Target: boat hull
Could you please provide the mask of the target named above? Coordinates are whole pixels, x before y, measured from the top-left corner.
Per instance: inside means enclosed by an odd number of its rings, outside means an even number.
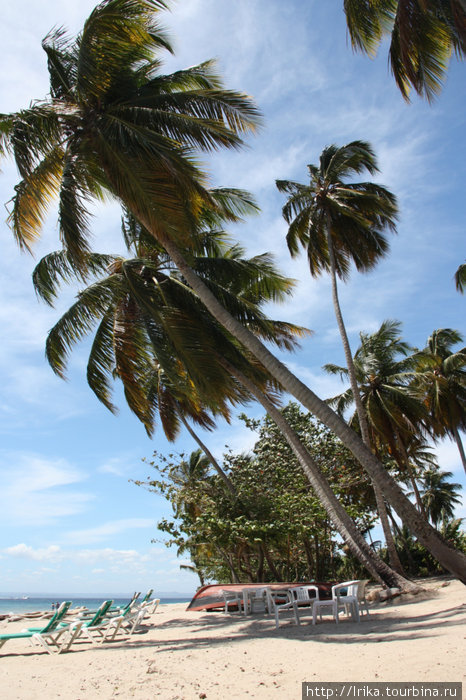
[[[209,611],[224,610],[224,601],[222,591],[241,592],[245,588],[251,589],[255,587],[262,588],[266,586],[275,591],[279,591],[301,586],[311,585],[319,587],[319,593],[320,599],[327,599],[331,598],[331,588],[334,583],[318,582],[307,582],[293,583],[282,582],[278,583],[261,583],[253,584],[249,583],[237,584],[209,584],[201,587],[195,594],[187,608],[190,611],[199,611],[204,610]]]

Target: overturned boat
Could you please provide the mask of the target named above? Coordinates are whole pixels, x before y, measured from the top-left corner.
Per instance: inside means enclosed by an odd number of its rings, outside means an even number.
[[[319,595],[320,599],[331,599],[331,590],[333,583],[310,581],[306,582],[253,583],[229,584],[208,584],[201,587],[196,592],[186,610],[195,611],[214,611],[223,610],[225,605],[223,595],[223,591],[239,593],[242,594],[244,589],[263,588],[267,587],[276,593],[283,593],[283,603],[287,598],[287,591],[290,589],[303,586],[317,586],[319,590]]]

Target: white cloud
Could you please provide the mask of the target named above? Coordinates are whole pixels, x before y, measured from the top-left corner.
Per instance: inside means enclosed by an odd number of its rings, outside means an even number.
[[[83,512],[93,498],[92,494],[65,488],[87,480],[87,475],[73,466],[65,459],[49,459],[33,453],[3,452],[0,455],[0,477],[3,485],[2,494],[2,508],[0,514],[0,521],[8,522],[10,526],[17,525],[26,526],[50,524],[63,517]]]
[[[55,545],[50,545],[49,547],[36,549],[23,543],[9,547],[8,547],[3,550],[5,555],[15,558],[22,558],[37,561],[59,561],[64,557],[59,547]]]

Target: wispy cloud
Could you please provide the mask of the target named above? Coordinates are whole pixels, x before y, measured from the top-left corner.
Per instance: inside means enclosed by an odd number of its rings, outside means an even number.
[[[87,480],[87,475],[73,466],[64,458],[54,459],[31,453],[9,452],[1,452],[0,457],[0,476],[3,486],[2,492],[3,504],[0,516],[0,520],[11,525],[19,524],[29,526],[51,524],[64,517],[83,512],[93,498],[92,494],[68,488]]]

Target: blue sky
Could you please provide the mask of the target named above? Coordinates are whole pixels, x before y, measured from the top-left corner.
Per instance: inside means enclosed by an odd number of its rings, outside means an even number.
[[[464,65],[453,60],[444,91],[432,107],[416,98],[408,105],[402,100],[389,73],[385,46],[375,61],[351,52],[341,2],[258,0],[178,0],[163,19],[174,40],[176,55],[167,59],[166,72],[216,57],[227,86],[253,95],[264,114],[264,127],[242,152],[216,153],[208,162],[213,184],[247,188],[257,197],[263,213],[232,231],[251,254],[273,251],[282,270],[298,281],[293,299],[273,312],[275,316],[313,328],[314,334],[297,353],[286,358],[287,364],[323,398],[341,389],[339,381],[324,375],[320,367],[326,362],[343,363],[327,279],[310,280],[304,258],[291,260],[285,244],[286,225],[281,216],[283,201],[274,184],[276,178],[306,181],[306,163],[315,163],[325,145],[367,139],[377,152],[381,172],[376,179],[397,194],[401,211],[397,237],[392,238],[390,255],[370,275],[355,275],[341,291],[343,311],[354,348],[360,330],[375,331],[386,317],[401,320],[406,341],[421,347],[434,328],[453,327],[465,334],[465,299],[454,290],[453,273],[465,258],[466,182]],[[114,418],[96,399],[85,383],[85,347],[73,354],[66,383],[55,377],[44,358],[45,335],[73,298],[74,290],[66,291],[54,310],[36,300],[29,275],[40,256],[58,247],[55,215],[48,220],[34,258],[20,253],[4,220],[1,225],[2,272],[0,279],[2,341],[0,345],[0,592],[67,593],[77,595],[124,595],[152,587],[158,592],[191,594],[198,579],[179,568],[182,561],[159,540],[156,522],[170,511],[163,499],[128,482],[132,479],[145,479],[151,471],[142,461],[154,452],[189,451],[196,448],[185,436],[170,447],[159,430],[151,441],[120,399],[120,415]],[[53,26],[64,25],[75,34],[95,4],[92,0],[38,3],[28,0],[3,7],[0,31],[3,63],[0,78],[0,112],[11,112],[47,94],[47,70],[40,41]],[[119,209],[112,204],[96,209],[93,224],[95,250],[119,252]],[[247,450],[255,439],[236,419],[206,437],[213,452],[220,457],[227,443],[234,450]],[[436,449],[442,469],[453,471],[455,481],[466,483],[455,445],[445,442]],[[4,161],[0,178],[0,202],[9,201],[17,178],[13,165]],[[251,406],[250,413],[261,414],[257,407]]]

